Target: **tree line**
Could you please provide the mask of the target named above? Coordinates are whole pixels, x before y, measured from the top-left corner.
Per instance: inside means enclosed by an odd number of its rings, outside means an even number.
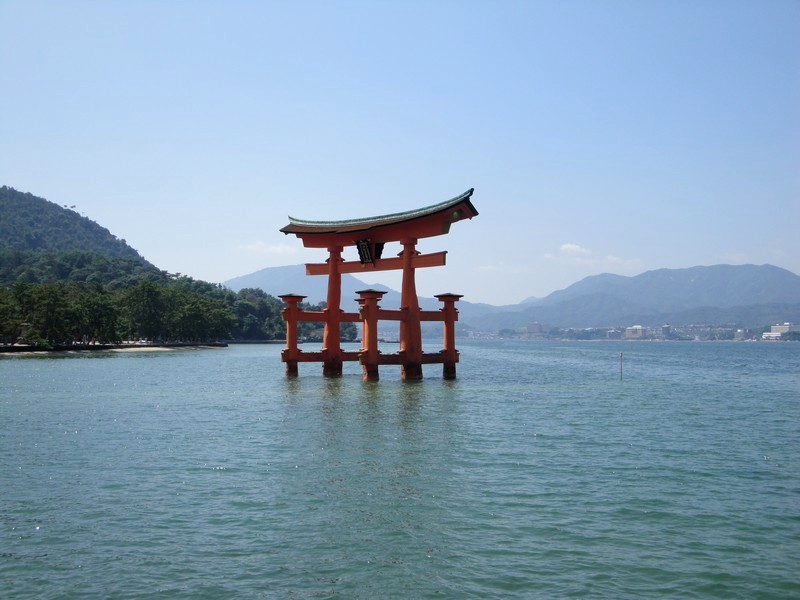
[[[259,289],[244,289],[236,293],[221,286],[184,277],[174,277],[157,281],[142,279],[128,288],[113,288],[95,283],[71,281],[60,281],[49,283],[29,283],[22,281],[0,288],[0,344],[23,343],[45,348],[75,344],[113,344],[128,340],[146,339],[151,341],[196,343],[217,340],[277,340],[285,338],[285,325],[281,316],[283,302]],[[309,322],[300,324],[299,334],[309,340],[322,339],[322,324]],[[343,324],[342,339],[354,339],[357,331],[352,323]],[[302,307],[309,310],[322,310],[323,306],[306,304]]]
[[[285,338],[285,325],[281,317],[282,301],[258,289],[246,289],[236,293],[221,286],[160,270],[146,260],[123,240],[76,211],[76,207],[59,206],[31,194],[0,186],[0,309],[0,344],[28,343],[42,348],[85,343],[117,343],[121,341],[144,339],[156,341],[197,342],[216,340],[275,340]],[[322,323],[301,323],[297,333],[309,340],[322,339]],[[355,339],[356,327],[350,323],[342,326],[342,339]],[[323,306],[303,304],[307,310],[322,310]]]
[[[55,252],[42,252],[7,248],[0,250],[0,286],[6,286],[17,282],[32,283],[52,283],[60,281],[86,282],[107,286],[113,289],[129,287],[136,284],[140,279],[160,280],[169,278],[169,274],[139,260],[123,257],[109,257],[86,250],[74,249]]]

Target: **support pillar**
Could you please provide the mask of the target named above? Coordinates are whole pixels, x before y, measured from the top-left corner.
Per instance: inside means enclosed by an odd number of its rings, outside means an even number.
[[[418,241],[414,238],[408,238],[401,240],[403,250],[400,255],[402,259],[403,266],[401,296],[401,308],[405,313],[404,317],[400,324],[400,352],[403,357],[401,369],[401,379],[406,380],[417,380],[422,379],[422,354],[420,312],[415,282],[415,269],[413,260],[417,252],[414,247]]]
[[[378,314],[379,308],[378,303],[386,292],[369,289],[356,292],[359,294],[360,313],[363,321],[362,348],[360,359],[362,366],[362,380],[367,381],[379,381],[379,373],[378,324]]]
[[[458,313],[454,303],[464,296],[456,294],[439,294],[434,296],[444,304],[441,310],[443,314],[443,379],[450,380],[456,379],[456,364],[458,361],[458,352],[455,347],[455,322],[458,318]]]
[[[327,305],[324,311],[325,315],[325,322],[323,336],[323,376],[341,376],[343,363],[340,342],[341,304],[341,275],[339,266],[342,261],[341,254],[343,248],[339,246],[332,246],[328,248],[329,253],[328,264],[328,280]]]
[[[286,347],[282,353],[282,359],[286,364],[286,376],[295,378],[298,374],[298,331],[297,324],[300,311],[299,304],[307,296],[292,294],[287,294],[279,296],[287,306],[282,311],[282,317],[286,323]]]

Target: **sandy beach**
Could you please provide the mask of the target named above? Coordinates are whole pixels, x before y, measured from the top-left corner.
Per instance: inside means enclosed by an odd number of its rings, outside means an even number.
[[[222,343],[212,344],[184,344],[162,345],[126,344],[112,345],[90,345],[66,348],[44,349],[34,349],[24,346],[0,347],[0,356],[37,356],[57,354],[84,354],[88,352],[164,352],[188,350],[201,350],[226,348],[228,344]]]

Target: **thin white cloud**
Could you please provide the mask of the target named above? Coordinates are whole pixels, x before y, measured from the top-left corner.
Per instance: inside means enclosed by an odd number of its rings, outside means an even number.
[[[563,256],[582,257],[588,256],[592,255],[592,251],[577,244],[571,243],[564,243],[559,248],[559,254]]]
[[[286,244],[269,244],[262,241],[257,241],[249,244],[240,245],[238,248],[248,254],[260,256],[283,256],[294,255],[298,253],[298,249],[296,247]]]

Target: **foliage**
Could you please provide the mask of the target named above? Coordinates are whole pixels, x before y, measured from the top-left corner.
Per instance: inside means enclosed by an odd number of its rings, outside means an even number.
[[[259,289],[243,289],[237,293],[218,285],[159,270],[141,257],[138,252],[94,222],[72,210],[5,186],[0,188],[0,309],[0,344],[14,344],[20,341],[42,347],[92,343],[116,343],[122,340],[150,340],[196,342],[220,339],[260,340],[279,340],[285,337],[281,301]],[[322,340],[323,323],[303,322],[298,327],[298,334],[309,340]],[[358,333],[353,323],[344,323],[341,329],[342,340],[354,339]],[[324,310],[324,305],[303,305],[305,310]]]
[[[186,278],[161,278],[141,278],[128,287],[91,283],[91,276],[85,281],[60,281],[44,283],[31,283],[20,281],[0,289],[0,343],[11,344],[21,341],[39,346],[46,347],[75,343],[115,343],[125,339],[141,339],[190,342],[232,338],[261,339],[282,338],[281,301],[263,293],[261,319],[257,318],[259,308],[247,301],[248,293],[236,294],[219,286]],[[248,323],[250,336],[240,336],[244,322]]]
[[[147,280],[142,280],[121,294],[121,319],[125,333],[129,339],[141,338],[164,340],[198,341],[230,337],[230,332],[235,318],[224,298],[191,289],[191,285],[160,285]]]
[[[64,250],[83,250],[110,258],[125,258],[153,267],[123,240],[118,238],[90,219],[75,212],[74,207],[62,207],[28,193],[24,193],[3,185],[0,189],[0,214],[4,215],[0,223],[0,248],[34,252],[58,252]]]
[[[64,250],[56,252],[42,252],[13,249],[0,249],[0,285],[9,285],[19,282],[35,284],[43,284],[59,282],[83,282],[107,286],[113,289],[125,288],[144,278],[152,280],[166,280],[170,278],[168,274],[150,265],[134,259],[109,257],[83,250]]]
[[[298,323],[298,337],[306,341],[319,342],[323,341],[324,324],[321,322],[302,321]],[[358,329],[354,323],[345,322],[340,324],[340,339],[343,341],[353,341],[357,339],[358,335]],[[301,302],[299,305],[302,310],[320,312],[326,308],[326,303],[312,304]]]
[[[134,285],[124,289],[83,282],[63,281],[42,284],[21,282],[0,289],[0,344],[11,344],[21,342],[46,348],[74,344],[99,343],[103,344],[142,339],[164,341],[197,342],[222,339],[247,340],[280,340],[285,338],[285,325],[281,317],[282,301],[258,289],[244,289],[237,293],[219,286],[182,277],[175,280],[159,281],[141,279]],[[306,340],[322,340],[322,322],[301,322],[298,328],[299,335]],[[344,323],[341,329],[342,340],[351,340],[357,337],[357,329],[353,323]],[[303,305],[302,309],[318,311],[323,310],[324,305]]]
[[[233,334],[235,339],[252,340],[281,339],[285,337],[285,327],[281,316],[282,302],[259,289],[244,288],[235,295],[235,300],[232,305],[234,315],[236,319],[236,323]]]
[[[118,310],[110,293],[101,286],[59,282],[43,285],[20,283],[3,290],[7,311],[1,318],[0,328],[3,343],[13,343],[21,338],[31,344],[46,347],[78,341],[95,341],[106,343],[119,341],[117,326]]]

